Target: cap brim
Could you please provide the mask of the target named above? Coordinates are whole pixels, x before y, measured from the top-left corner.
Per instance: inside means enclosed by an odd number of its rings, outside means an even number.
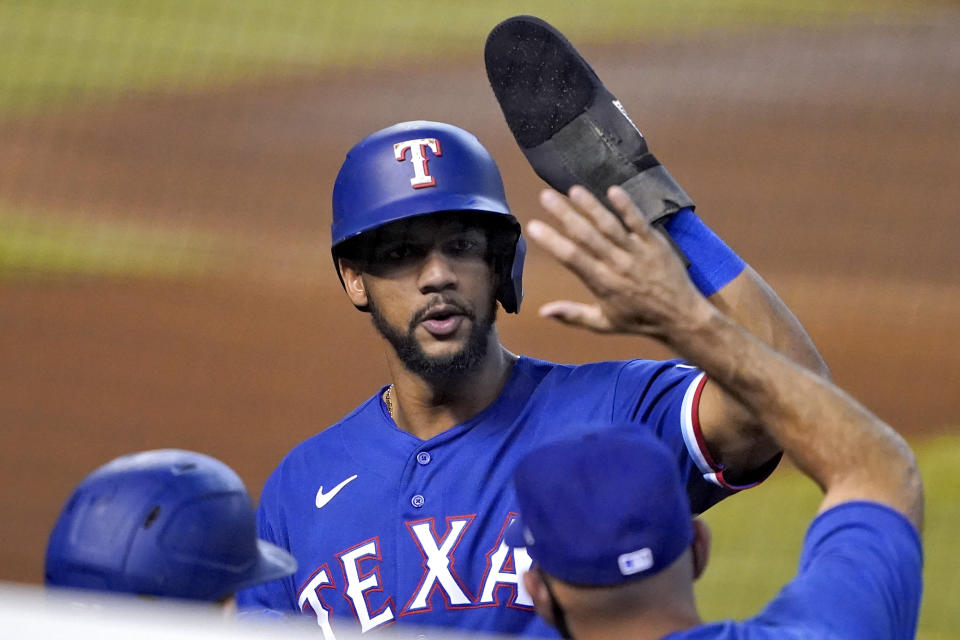
[[[513,548],[520,547],[526,547],[527,543],[524,538],[524,525],[520,517],[518,516],[513,519],[506,529],[504,536],[504,541],[508,546]]]

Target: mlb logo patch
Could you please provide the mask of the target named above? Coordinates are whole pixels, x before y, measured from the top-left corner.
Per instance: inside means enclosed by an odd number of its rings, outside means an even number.
[[[643,548],[635,551],[622,554],[618,557],[618,566],[622,575],[632,575],[646,570],[653,566],[653,556],[650,548]]]

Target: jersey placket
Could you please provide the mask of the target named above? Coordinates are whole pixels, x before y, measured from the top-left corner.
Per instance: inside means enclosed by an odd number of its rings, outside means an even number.
[[[450,483],[453,470],[443,464],[444,452],[454,446],[451,441],[459,436],[462,429],[456,428],[421,444],[409,456],[398,496],[398,509],[403,515],[404,526],[397,543],[415,551],[409,562],[398,567],[399,594],[405,594],[408,599],[399,601],[400,615],[413,615],[431,610],[442,601],[449,608],[473,605],[469,592],[460,582],[453,565],[454,553],[472,518],[451,517],[446,510],[444,485]],[[421,562],[412,562],[415,556],[420,556]]]

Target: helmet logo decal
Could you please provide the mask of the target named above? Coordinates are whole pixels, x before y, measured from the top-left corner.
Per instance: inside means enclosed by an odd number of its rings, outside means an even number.
[[[441,147],[438,138],[422,138],[409,140],[394,144],[394,156],[399,163],[405,161],[408,149],[410,153],[410,160],[414,168],[414,177],[410,179],[411,186],[415,189],[436,186],[435,177],[430,175],[428,166],[427,149],[431,150],[434,156],[438,157],[442,155]]]

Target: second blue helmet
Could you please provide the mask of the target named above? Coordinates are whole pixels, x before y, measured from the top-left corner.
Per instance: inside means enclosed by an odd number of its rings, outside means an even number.
[[[216,602],[248,586],[293,574],[297,563],[289,553],[257,537],[255,514],[243,482],[229,466],[209,456],[189,451],[170,449],[138,453],[118,458],[92,472],[74,491],[60,515],[50,536],[45,563],[45,583],[52,586]]]

